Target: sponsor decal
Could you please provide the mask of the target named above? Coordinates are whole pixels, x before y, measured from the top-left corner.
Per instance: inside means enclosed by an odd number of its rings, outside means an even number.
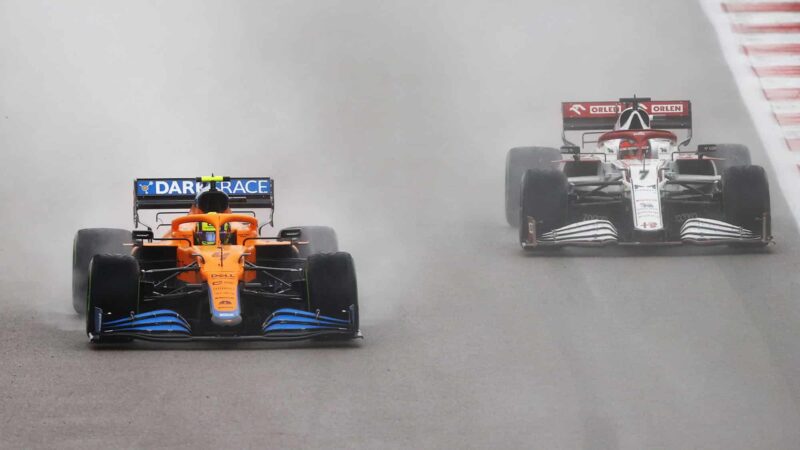
[[[225,282],[218,285],[212,283],[211,296],[213,309],[219,312],[233,311],[237,309],[237,290],[238,288],[236,280],[225,280]]]
[[[610,219],[606,216],[599,215],[593,214],[584,214],[582,217],[582,221],[597,220],[608,220]]]
[[[217,251],[211,255],[214,258],[218,258],[227,259],[230,254],[229,252],[223,252]]]
[[[617,103],[612,105],[590,105],[589,112],[594,115],[603,114],[615,114],[620,111],[620,107]]]
[[[581,104],[574,104],[568,109],[571,111],[575,114],[577,115],[581,115],[584,110],[585,112],[586,108]]]
[[[684,112],[684,105],[679,103],[677,104],[651,104],[651,114],[668,113],[673,113],[680,114]]]
[[[636,217],[639,222],[643,222],[645,220],[649,218],[649,219],[654,220],[659,218],[659,214],[657,212],[645,211],[646,212],[637,211]]]
[[[529,244],[535,244],[536,240],[536,222],[533,217],[527,216],[528,226],[528,235],[526,241]]]
[[[136,184],[136,195],[141,196],[182,196],[195,195],[209,188],[202,182],[197,182],[192,179],[167,179],[165,180],[139,180]],[[253,179],[241,178],[217,183],[217,189],[229,195],[267,194],[271,194],[271,180],[263,178],[259,179]]]
[[[211,276],[213,278],[236,278],[236,275],[231,273],[212,273]]]
[[[150,193],[150,189],[153,185],[153,181],[149,181],[145,182],[139,182],[137,186],[138,190],[138,191],[143,193],[143,195],[147,195]]]

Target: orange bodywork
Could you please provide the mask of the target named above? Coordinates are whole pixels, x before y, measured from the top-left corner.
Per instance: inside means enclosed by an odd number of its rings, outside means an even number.
[[[166,240],[143,244],[147,246],[176,246],[177,258],[179,267],[197,263],[199,270],[180,273],[177,278],[187,283],[207,283],[213,308],[220,314],[234,313],[238,316],[240,306],[237,292],[239,282],[249,282],[255,280],[256,274],[252,271],[245,271],[245,261],[256,263],[256,246],[293,246],[292,242],[273,240],[258,240],[258,220],[252,216],[227,212],[218,214],[204,214],[193,208],[188,215],[176,218],[172,222],[170,231],[163,236]],[[214,245],[196,245],[195,234],[197,224],[203,222],[214,227],[216,236]],[[235,241],[228,244],[221,244],[220,231],[229,222],[230,231],[235,237]]]

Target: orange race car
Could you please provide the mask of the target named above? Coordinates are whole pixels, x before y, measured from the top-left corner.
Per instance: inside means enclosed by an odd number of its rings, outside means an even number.
[[[290,340],[310,338],[360,338],[356,278],[353,260],[349,253],[339,252],[335,231],[328,227],[296,227],[281,230],[276,237],[260,236],[261,229],[273,223],[274,201],[274,179],[212,177],[161,179],[138,179],[134,181],[134,225],[146,227],[132,231],[105,228],[78,230],[74,241],[73,274],[73,301],[76,311],[86,313],[86,331],[91,342],[118,342],[136,339],[159,340]],[[158,210],[154,220],[177,214],[167,225],[170,229],[160,238],[154,237],[153,229],[140,221],[139,210]],[[255,213],[257,209],[269,210],[269,220],[260,225]]]

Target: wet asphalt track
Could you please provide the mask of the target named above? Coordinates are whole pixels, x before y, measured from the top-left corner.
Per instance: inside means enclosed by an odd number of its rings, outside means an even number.
[[[0,3],[0,176],[5,235],[0,250],[0,448],[131,448],[627,448],[795,448],[800,440],[800,303],[797,298],[800,245],[781,193],[772,184],[776,245],[766,252],[742,253],[724,249],[598,250],[569,250],[550,256],[524,256],[502,218],[503,165],[506,149],[518,145],[558,145],[559,101],[611,99],[634,94],[693,100],[697,143],[726,141],[750,144],[755,162],[767,162],[712,33],[696,2],[385,2],[358,1],[202,3],[178,2],[113,4],[101,1],[56,5],[4,1]],[[192,176],[213,171],[233,175],[271,175],[277,179],[278,225],[316,223],[336,226],[342,247],[354,253],[359,275],[364,341],[340,347],[296,345],[136,345],[98,350],[89,347],[70,308],[69,271],[72,233],[81,226],[130,226],[130,180],[136,176]]]

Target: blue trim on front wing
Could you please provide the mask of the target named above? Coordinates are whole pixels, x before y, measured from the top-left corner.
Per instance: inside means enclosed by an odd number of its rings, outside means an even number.
[[[290,308],[282,308],[272,313],[262,325],[262,338],[274,340],[289,340],[310,338],[324,334],[347,334],[353,332],[353,325],[351,321],[318,314],[302,310]],[[100,335],[123,335],[135,337],[142,339],[157,339],[161,340],[174,339],[211,339],[215,337],[193,336],[190,325],[181,315],[173,310],[162,309],[102,322]],[[258,336],[242,336],[237,339],[258,339]],[[99,315],[103,317],[102,309],[96,308]]]
[[[315,319],[320,319],[343,324],[349,324],[351,321],[321,315],[317,316],[317,314],[308,311],[290,308],[282,308],[273,312],[269,320],[277,316],[284,315],[303,317]]]
[[[352,326],[351,321],[316,314],[307,311],[289,308],[282,308],[274,312],[265,322],[262,326],[264,335],[275,332],[300,331],[338,331],[347,332]]]
[[[150,311],[131,316],[125,317],[103,323],[104,326],[113,326],[119,324],[128,322],[132,320],[136,320],[160,317],[170,317],[177,318],[181,323],[187,327],[189,327],[188,323],[181,315],[174,311],[165,309]]]
[[[187,334],[191,334],[191,328],[187,321],[179,314],[175,311],[163,309],[147,312],[102,323],[101,329],[101,333],[140,332],[165,332]]]
[[[103,330],[103,333],[110,333],[145,332],[165,332],[186,334],[190,335],[191,331],[183,326],[172,324],[158,324],[160,325],[141,326],[125,327]]]
[[[346,330],[346,327],[342,327],[319,325],[306,324],[286,323],[275,323],[268,326],[264,328],[265,333],[275,331],[284,331],[311,330]]]
[[[270,318],[267,322],[267,324],[285,321],[290,322],[314,324],[318,324],[322,323],[334,326],[346,326],[350,323],[346,321],[334,321],[322,316],[318,319],[311,317],[296,316],[292,315],[281,314]]]
[[[136,326],[166,324],[174,324],[189,329],[188,325],[182,320],[180,318],[168,316],[157,316],[159,317],[154,317],[130,320],[123,322],[112,324],[105,324],[102,329]]]

